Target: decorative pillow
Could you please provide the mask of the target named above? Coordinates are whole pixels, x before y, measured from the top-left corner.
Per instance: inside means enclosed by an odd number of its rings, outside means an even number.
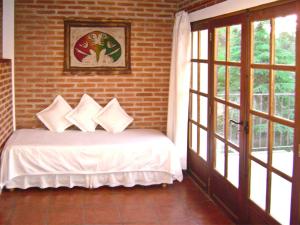
[[[93,119],[93,118],[102,108],[93,98],[86,94],[84,94],[81,99],[79,103],[72,111],[67,114],[65,118],[70,122],[77,126],[80,130],[85,132],[89,131],[91,132],[95,131],[97,124]]]
[[[129,124],[133,122],[133,118],[129,116],[121,106],[116,98],[113,98],[102,110],[98,112],[98,113],[94,118],[95,121],[100,125],[107,131],[113,133],[118,133],[123,131]]]
[[[51,131],[58,132],[62,132],[73,124],[69,122],[69,121],[65,119],[65,115],[71,111],[72,109],[70,105],[66,102],[62,96],[58,95],[54,100],[48,107],[36,114],[40,121]]]

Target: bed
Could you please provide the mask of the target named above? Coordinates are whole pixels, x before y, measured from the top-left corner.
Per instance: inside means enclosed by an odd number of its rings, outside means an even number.
[[[106,185],[111,187],[118,186],[123,186],[130,187],[137,185],[171,184],[175,180],[181,181],[183,178],[179,157],[172,142],[163,134],[157,130],[145,129],[128,129],[118,134],[114,134],[101,130],[97,130],[94,132],[83,132],[75,130],[69,130],[62,133],[57,133],[42,129],[21,129],[14,132],[5,145],[1,157],[0,186],[0,191],[5,187],[9,189],[14,188],[20,188],[25,189],[31,187],[47,188],[50,187],[72,187],[77,186],[89,188],[95,188]]]

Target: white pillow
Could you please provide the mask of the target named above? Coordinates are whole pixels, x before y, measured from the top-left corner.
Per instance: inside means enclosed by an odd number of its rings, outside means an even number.
[[[73,124],[69,122],[69,121],[65,119],[65,115],[71,111],[72,109],[70,105],[66,102],[62,96],[58,95],[54,100],[48,107],[36,114],[40,121],[51,131],[58,132],[62,132]]]
[[[113,98],[94,118],[95,121],[100,125],[107,131],[113,133],[118,133],[123,131],[133,120],[133,118],[129,116],[121,106],[116,98]]]
[[[89,131],[91,132],[95,131],[97,124],[93,119],[93,118],[102,108],[93,98],[86,94],[84,94],[81,99],[79,103],[72,111],[67,114],[65,118],[70,122],[77,126],[80,130],[85,132]]]

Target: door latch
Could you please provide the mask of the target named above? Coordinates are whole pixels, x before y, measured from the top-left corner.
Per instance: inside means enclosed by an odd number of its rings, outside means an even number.
[[[246,122],[242,121],[239,122],[232,120],[229,121],[237,125],[243,126],[244,131],[247,135],[248,134],[249,128],[249,126],[248,121],[244,121]],[[300,151],[299,149],[299,153],[300,155]]]

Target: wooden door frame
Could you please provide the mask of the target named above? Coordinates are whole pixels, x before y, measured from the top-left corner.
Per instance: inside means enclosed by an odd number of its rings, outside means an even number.
[[[262,20],[292,14],[298,14],[298,20],[299,22],[300,17],[299,12],[295,11],[296,5],[299,5],[299,2],[289,0],[287,1],[283,1],[268,5],[261,8],[254,9],[249,11],[249,37],[252,35],[251,30],[251,22],[255,20]],[[249,218],[251,222],[256,222],[268,224],[278,224],[278,222],[270,216],[265,214],[265,210],[263,210],[258,207],[248,198],[248,208]],[[299,89],[299,84],[296,84],[295,99],[295,104],[296,108],[295,113],[295,122],[281,121],[281,119],[277,119],[272,116],[266,116],[269,118],[273,117],[271,121],[283,123],[285,125],[296,124],[293,125],[294,129],[294,143],[298,143],[296,134],[299,133],[299,121],[300,119],[298,110],[299,111],[300,102],[298,97],[296,96],[300,96]],[[297,194],[300,192],[296,190],[298,185],[296,177],[299,177],[299,172],[298,175],[294,173],[291,182],[293,187],[292,192],[291,204],[292,203],[290,214],[291,218],[290,223],[292,224],[296,224],[295,222],[299,216],[299,212],[297,212],[297,208],[299,211],[299,202],[295,199]],[[271,70],[284,70],[291,67],[287,67],[279,65],[272,65],[272,53],[270,56],[270,65],[263,65],[255,68]],[[299,66],[299,57],[297,57],[299,54],[299,42],[300,38],[299,31],[299,23],[298,23],[297,40],[296,60],[296,64],[295,68]],[[250,149],[250,143],[248,143],[248,154],[247,158],[248,166],[248,174],[250,173],[251,154]],[[266,210],[269,210],[270,205],[268,204],[270,201],[270,190],[267,189],[266,193],[267,197],[267,205]],[[294,166],[299,166],[299,160],[297,163],[297,154],[294,154]],[[247,55],[248,59],[252,59],[252,53],[250,48]],[[247,190],[249,195],[250,185],[250,176],[248,175],[248,185]],[[253,60],[249,60],[248,72],[250,75],[251,71],[251,61]],[[299,83],[299,68],[295,70],[296,72],[296,76],[298,75],[297,83]],[[272,172],[270,164],[267,168],[268,170],[268,174]],[[270,42],[270,52],[274,51],[272,44]],[[250,109],[248,109],[248,118],[250,121]],[[268,179],[269,184],[266,185],[270,188],[270,179]],[[271,151],[268,151],[268,155],[272,153]],[[249,81],[248,86],[250,87],[251,85]],[[251,91],[249,91],[249,95],[251,95]],[[294,172],[297,170],[294,167]],[[272,106],[272,101],[270,105]],[[248,41],[251,43],[251,40]],[[270,35],[272,36],[272,32]],[[250,103],[250,97],[249,100]]]
[[[198,132],[197,147],[197,152],[192,151],[192,150],[188,144],[188,170],[190,174],[205,191],[209,192],[209,163],[210,159],[209,144],[209,140],[207,139],[207,161],[203,160],[199,155],[199,134]],[[198,56],[198,60],[192,59],[192,62],[198,63],[198,87],[196,92],[190,88],[190,96],[192,93],[197,94],[198,112],[199,108],[199,96],[201,96],[199,89],[199,80],[200,76],[199,65],[203,62],[208,64],[208,83],[210,83],[210,79],[209,75],[210,71],[209,64],[210,66],[210,41],[208,35],[208,56],[207,60],[200,59],[199,44],[200,46],[200,37],[198,32]],[[192,32],[196,31],[207,30],[209,36],[209,28],[208,23],[204,23],[198,24],[196,28],[192,26]],[[189,117],[189,129],[188,140],[191,140],[191,121],[190,117],[191,113],[191,107],[192,103],[190,98]],[[210,114],[210,107],[209,103],[210,87],[208,87],[207,100],[208,98],[208,110],[207,115],[209,119]],[[209,137],[210,125],[209,120],[207,122],[207,138]],[[197,118],[197,130],[201,126],[199,120],[199,112]],[[191,51],[191,53],[191,59],[193,56]],[[191,70],[192,72],[192,67]],[[191,81],[192,83],[192,78]]]
[[[274,17],[274,14],[285,14],[292,7],[284,7],[284,5],[297,4],[293,7],[293,14],[297,13],[298,19],[296,49],[296,89],[295,94],[296,98],[295,103],[296,107],[295,112],[295,127],[294,134],[300,134],[300,1],[292,0],[283,0],[242,11],[220,16],[205,20],[191,23],[192,29],[197,30],[205,23],[208,28],[213,38],[214,36],[214,27],[211,23],[220,24],[220,26],[230,19],[226,18],[243,15],[247,20],[244,31],[242,34],[242,40],[249,44],[250,42],[251,26],[250,25],[251,16],[258,16],[261,18]],[[241,205],[237,222],[242,224],[247,223],[255,223],[278,224],[271,216],[266,216],[264,210],[260,210],[258,206],[255,210],[255,205],[252,201],[248,199],[250,181],[249,180],[250,158],[250,145],[248,138],[244,136],[242,137],[244,141],[243,145],[239,147],[245,149],[244,154],[240,156],[240,169],[239,173],[240,185],[239,187],[240,191],[238,200]],[[295,150],[294,159],[294,171],[292,184],[293,186],[292,193],[291,224],[300,224],[300,150],[300,135],[294,135]],[[245,70],[245,81],[240,85],[246,85],[240,88],[246,93],[240,93],[244,96],[244,100],[250,102],[250,98],[249,81],[251,69],[250,64],[251,46],[246,44],[242,56],[247,59],[244,66]],[[207,173],[208,177],[205,190],[213,197],[210,188],[211,177],[214,175],[213,156],[214,141],[211,129],[213,128],[213,121],[210,121],[209,127],[208,158],[209,169]],[[209,59],[209,84],[214,86],[214,64],[213,53]],[[214,98],[213,87],[209,87],[209,115],[214,115],[213,109],[214,109],[213,105]],[[240,102],[242,112],[247,120],[249,119],[250,113],[249,107],[242,106],[242,102]],[[214,46],[213,41],[209,45],[209,52],[214,52]],[[195,170],[199,169],[196,165]],[[227,207],[221,204],[226,209]],[[244,134],[240,136],[247,135],[248,134]],[[195,160],[193,164],[197,163]]]
[[[215,115],[215,107],[213,107],[215,100],[216,82],[215,65],[215,61],[214,56],[216,55],[215,42],[215,28],[227,26],[231,26],[237,24],[241,24],[241,60],[240,65],[241,69],[240,74],[240,101],[239,105],[240,117],[240,121],[245,121],[247,120],[245,108],[246,90],[246,70],[247,72],[246,64],[246,60],[247,50],[242,46],[246,46],[246,38],[245,40],[247,26],[247,22],[244,13],[236,13],[223,18],[215,19],[211,22],[212,40],[212,50],[213,54],[211,60],[211,67],[212,65],[211,74],[212,81],[211,83],[214,87],[211,88],[211,97],[212,115]],[[226,210],[229,211],[232,216],[237,222],[242,224],[246,222],[246,209],[245,198],[242,197],[245,195],[245,187],[246,175],[245,166],[246,164],[245,159],[246,153],[244,144],[242,140],[245,138],[246,133],[241,127],[242,131],[240,134],[239,149],[240,158],[239,156],[239,188],[237,188],[237,203],[238,205],[235,212],[232,211],[232,206],[225,206]],[[215,156],[213,155],[211,160],[211,164],[210,173],[212,178],[218,179],[217,177],[224,179],[226,188],[227,188],[228,192],[223,194],[228,195],[230,189],[233,190],[229,185],[233,185],[228,181],[216,171],[213,164]],[[211,130],[210,141],[211,145],[210,152],[215,155],[215,146],[214,135],[215,121],[211,119],[211,128],[214,128]],[[213,198],[220,204],[224,207],[224,203],[221,196],[217,196],[212,194]],[[224,196],[223,196],[223,199],[229,198]],[[227,120],[225,123],[229,123]],[[213,187],[213,184],[209,185]]]
[[[292,200],[291,213],[291,224],[300,224],[300,168],[300,135],[295,135],[294,140],[296,147],[294,157],[294,167],[292,195],[293,196]],[[296,3],[297,20],[297,25],[296,38],[297,36],[296,45],[296,52],[299,54],[296,54],[296,77],[297,77],[296,81],[295,96],[297,96],[295,100],[296,109],[295,110],[295,123],[296,121],[295,130],[295,134],[300,134],[300,3],[298,0]]]

